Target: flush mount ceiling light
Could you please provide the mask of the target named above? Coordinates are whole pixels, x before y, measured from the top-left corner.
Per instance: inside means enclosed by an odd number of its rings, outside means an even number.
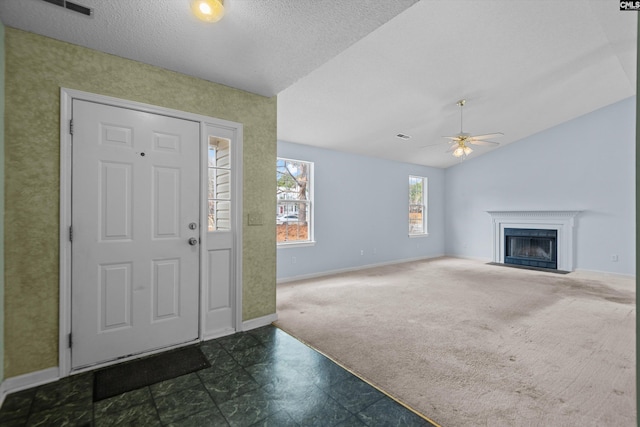
[[[219,21],[224,15],[224,0],[190,0],[191,8],[192,11],[197,18],[203,21],[213,23]]]

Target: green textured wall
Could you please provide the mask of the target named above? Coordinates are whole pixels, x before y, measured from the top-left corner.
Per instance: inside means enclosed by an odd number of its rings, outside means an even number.
[[[4,180],[4,172],[5,168],[4,155],[4,129],[5,69],[5,45],[4,40],[5,28],[1,21],[0,23],[0,381],[4,380],[4,319],[5,315],[4,306]]]
[[[5,36],[6,70],[6,112],[5,121],[6,213],[5,220],[6,242],[21,242],[7,245],[5,251],[5,376],[10,377],[58,365],[59,219],[59,92],[62,87],[97,93],[238,122],[244,124],[243,245],[243,320],[275,313],[275,276],[276,262],[275,223],[261,226],[247,226],[248,213],[261,213],[266,219],[275,213],[275,182],[273,166],[276,158],[276,99],[257,95],[7,27]]]

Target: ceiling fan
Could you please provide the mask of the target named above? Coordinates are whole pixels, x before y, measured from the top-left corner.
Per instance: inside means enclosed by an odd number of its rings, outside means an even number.
[[[462,157],[463,159],[473,151],[469,144],[483,146],[497,146],[499,143],[487,140],[504,134],[500,132],[480,135],[472,135],[463,131],[463,108],[466,102],[464,98],[455,103],[460,107],[461,124],[460,129],[460,133],[454,136],[445,136],[444,138],[449,139],[448,143],[452,144],[446,152],[452,152],[453,156],[458,157]]]

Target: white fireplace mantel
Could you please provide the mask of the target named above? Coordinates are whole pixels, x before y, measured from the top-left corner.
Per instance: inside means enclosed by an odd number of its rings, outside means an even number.
[[[557,254],[558,270],[573,271],[574,265],[574,237],[575,217],[583,211],[506,211],[486,211],[492,216],[493,230],[493,262],[498,263],[504,263],[505,245],[504,228],[531,228],[557,230]]]

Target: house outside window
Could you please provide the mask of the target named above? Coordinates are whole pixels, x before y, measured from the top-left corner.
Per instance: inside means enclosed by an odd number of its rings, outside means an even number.
[[[313,169],[313,163],[309,162],[282,158],[277,158],[277,204],[276,217],[277,239],[278,245],[282,245],[298,243],[308,243],[313,241],[313,229],[312,225],[313,209],[312,189]]]
[[[210,136],[208,144],[208,231],[229,231],[231,227],[231,142],[229,139]]]
[[[427,177],[413,176],[409,175],[409,235],[414,236],[427,235],[427,207],[426,203],[427,199]]]

